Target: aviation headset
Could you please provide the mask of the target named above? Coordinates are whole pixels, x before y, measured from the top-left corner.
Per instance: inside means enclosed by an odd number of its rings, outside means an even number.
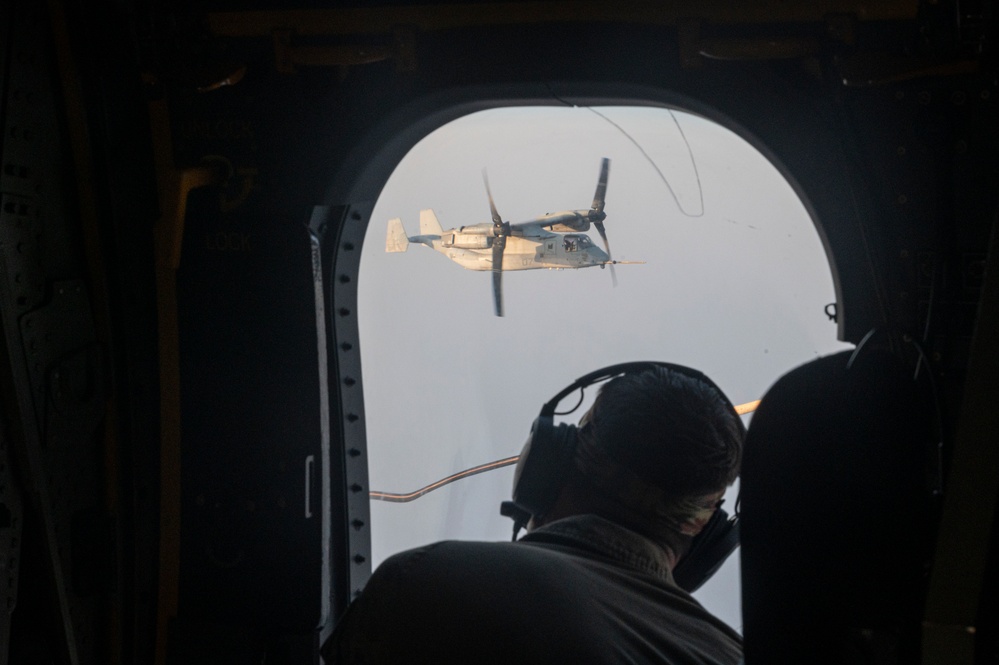
[[[512,499],[501,504],[501,513],[514,519],[514,538],[532,517],[546,514],[553,506],[558,497],[571,469],[578,438],[578,428],[571,424],[554,422],[557,408],[560,401],[573,392],[621,375],[638,373],[655,368],[664,368],[700,381],[715,389],[733,412],[735,408],[718,386],[701,372],[681,365],[654,361],[639,361],[608,366],[585,375],[562,390],[544,404],[533,425],[517,466]],[[718,508],[704,527],[693,540],[690,548],[673,570],[674,581],[687,592],[693,592],[712,576],[739,544],[738,513],[730,519],[725,510]],[[740,418],[736,418],[743,439],[746,431]]]

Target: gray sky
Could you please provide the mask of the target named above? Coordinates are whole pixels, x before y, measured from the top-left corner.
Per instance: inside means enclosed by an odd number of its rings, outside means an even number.
[[[813,358],[844,348],[822,308],[835,299],[831,274],[816,231],[801,202],[773,166],[743,139],[708,119],[658,108],[599,107],[598,111],[628,132],[642,151],[614,125],[587,108],[502,108],[467,116],[442,127],[413,148],[391,176],[375,206],[362,254],[358,308],[372,490],[411,491],[465,467],[517,454],[543,402],[578,377],[604,365],[633,360],[661,360],[693,366],[709,374],[736,404],[758,399],[781,374]],[[411,245],[407,253],[384,253],[386,223],[400,216],[409,235],[419,234],[419,209],[433,208],[444,228],[490,221],[481,170],[487,168],[495,204],[505,221],[521,222],[547,212],[590,207],[602,157],[611,158],[604,222],[614,259],[647,261],[646,265],[617,265],[618,286],[614,289],[609,270],[522,271],[503,274],[505,318],[493,317],[490,273],[467,271],[425,246]],[[409,504],[372,503],[374,564],[399,550],[442,539],[509,539],[512,523],[498,514],[499,502],[510,496],[511,468],[460,481]],[[736,557],[697,594],[702,603],[737,629],[741,629]],[[656,165],[674,191],[675,198],[649,159]]]

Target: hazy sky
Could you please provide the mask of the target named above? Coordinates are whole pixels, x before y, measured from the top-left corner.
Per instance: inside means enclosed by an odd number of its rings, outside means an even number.
[[[733,132],[698,116],[656,108],[599,107],[612,123],[587,108],[502,108],[464,117],[441,128],[416,145],[393,173],[376,204],[362,253],[358,309],[372,490],[411,491],[462,468],[517,454],[542,403],[574,379],[604,365],[633,360],[661,360],[694,366],[710,375],[736,404],[758,399],[779,376],[801,363],[842,348],[822,308],[835,299],[829,267],[815,228],[795,193],[766,159]],[[494,317],[490,273],[467,271],[425,246],[411,245],[407,253],[384,253],[386,223],[400,216],[409,235],[419,234],[419,209],[433,208],[444,228],[490,221],[481,172],[486,167],[496,205],[504,220],[525,221],[546,212],[590,207],[602,157],[611,158],[605,223],[614,259],[647,261],[646,265],[617,265],[618,286],[614,289],[609,270],[525,271],[504,273],[505,318]],[[372,503],[374,563],[399,550],[446,538],[499,540],[510,538],[511,522],[498,514],[499,501],[509,498],[512,468],[457,482],[410,504]],[[701,603],[740,630],[737,559],[733,559],[698,595]]]

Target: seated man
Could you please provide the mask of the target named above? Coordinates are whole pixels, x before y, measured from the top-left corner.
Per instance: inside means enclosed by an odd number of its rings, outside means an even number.
[[[327,663],[604,663],[735,664],[741,659],[741,638],[676,584],[671,572],[716,510],[726,488],[735,480],[740,465],[744,428],[732,405],[717,387],[699,372],[678,366],[636,362],[595,380],[621,374],[604,385],[578,428],[551,422],[557,403],[571,390],[594,382],[589,374],[545,405],[518,464],[514,498],[531,518],[527,535],[513,543],[447,541],[396,554],[381,565],[322,650]]]

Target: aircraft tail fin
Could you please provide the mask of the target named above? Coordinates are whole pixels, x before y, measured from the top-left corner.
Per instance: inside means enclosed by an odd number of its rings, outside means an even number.
[[[394,218],[389,220],[387,229],[386,242],[386,252],[405,252],[409,244],[409,239],[405,231],[400,218]]]
[[[443,229],[434,212],[432,209],[425,209],[420,211],[420,235],[430,235],[441,236],[443,233]]]

